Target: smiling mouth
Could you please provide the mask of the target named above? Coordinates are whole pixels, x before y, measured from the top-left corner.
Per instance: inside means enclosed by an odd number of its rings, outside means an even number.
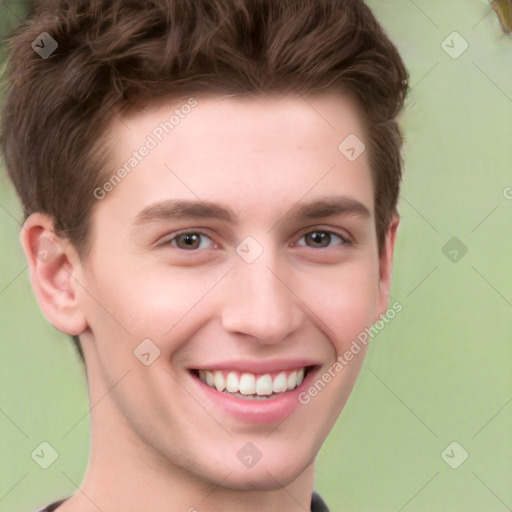
[[[250,400],[267,400],[276,398],[284,394],[297,388],[303,381],[306,376],[314,367],[308,366],[291,370],[284,370],[270,373],[256,374],[248,372],[242,372],[231,370],[221,370],[211,371],[203,369],[194,369],[190,372],[205,384],[220,392],[239,398]]]

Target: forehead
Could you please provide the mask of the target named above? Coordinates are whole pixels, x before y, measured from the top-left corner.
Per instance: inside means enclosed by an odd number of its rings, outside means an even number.
[[[190,143],[215,141],[221,143],[229,136],[228,142],[236,149],[235,144],[241,144],[241,149],[278,149],[285,142],[287,147],[296,145],[297,149],[310,148],[332,142],[337,149],[336,141],[341,134],[357,132],[363,138],[363,123],[356,103],[349,96],[331,93],[312,96],[288,95],[215,96],[185,97],[170,100],[162,99],[148,105],[143,110],[136,110],[125,116],[114,125],[114,130],[126,142],[136,147],[141,135],[150,135],[158,145],[180,145],[184,142]],[[281,131],[283,127],[291,128],[285,132]]]
[[[159,102],[125,117],[113,126],[110,168],[110,174],[122,169],[122,178],[108,194],[104,206],[114,204],[132,218],[149,204],[174,198],[202,199],[212,201],[221,198],[232,205],[235,211],[250,214],[285,208],[302,198],[335,193],[355,196],[373,213],[373,189],[367,156],[364,150],[356,160],[347,157],[345,140],[359,152],[364,140],[364,127],[356,106],[350,99],[339,94],[310,97],[292,96],[278,97],[201,97]]]

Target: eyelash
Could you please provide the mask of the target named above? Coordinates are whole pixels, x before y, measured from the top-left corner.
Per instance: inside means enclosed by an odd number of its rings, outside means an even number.
[[[180,248],[172,244],[178,237],[186,235],[201,235],[199,236],[210,238],[208,234],[200,230],[186,230],[176,233],[175,233],[173,237],[165,241],[160,245],[165,246],[172,246],[181,251],[186,252],[196,252],[201,249],[194,249],[188,250]],[[340,246],[347,245],[351,245],[352,241],[348,239],[348,237],[334,231],[326,229],[313,229],[313,230],[305,232],[300,238],[299,240],[310,234],[315,233],[326,233],[330,235],[333,235],[341,239],[342,243],[338,244]],[[326,249],[332,247],[327,247],[325,248],[312,248],[315,249]],[[298,245],[295,241],[292,245],[296,247]],[[300,247],[309,247],[304,245],[300,245]]]

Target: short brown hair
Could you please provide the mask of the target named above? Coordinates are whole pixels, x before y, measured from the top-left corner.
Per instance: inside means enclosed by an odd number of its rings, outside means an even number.
[[[21,199],[26,217],[35,211],[46,213],[53,219],[56,231],[70,239],[81,255],[86,253],[90,236],[90,217],[96,200],[92,192],[105,180],[102,171],[108,159],[108,127],[123,113],[159,98],[207,94],[232,94],[236,95],[277,93],[319,94],[332,91],[354,97],[365,119],[366,137],[374,183],[377,239],[381,250],[392,214],[396,209],[402,173],[401,145],[402,137],[396,118],[402,109],[407,91],[407,72],[398,52],[366,4],[358,0],[42,0],[32,17],[16,30],[11,41],[12,52],[7,69],[8,80],[1,130],[1,144],[9,174]],[[31,45],[45,31],[59,44],[52,54],[42,59]]]

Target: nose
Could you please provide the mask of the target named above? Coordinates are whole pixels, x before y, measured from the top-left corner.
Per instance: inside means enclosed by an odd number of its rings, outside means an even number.
[[[286,269],[286,264],[279,265],[277,258],[268,251],[264,252],[254,263],[248,263],[237,256],[235,260],[235,266],[231,272],[225,284],[227,292],[222,306],[221,315],[222,324],[225,330],[232,333],[243,334],[254,338],[262,344],[277,344],[299,329],[304,319],[303,304],[292,288],[290,281],[290,271]]]

